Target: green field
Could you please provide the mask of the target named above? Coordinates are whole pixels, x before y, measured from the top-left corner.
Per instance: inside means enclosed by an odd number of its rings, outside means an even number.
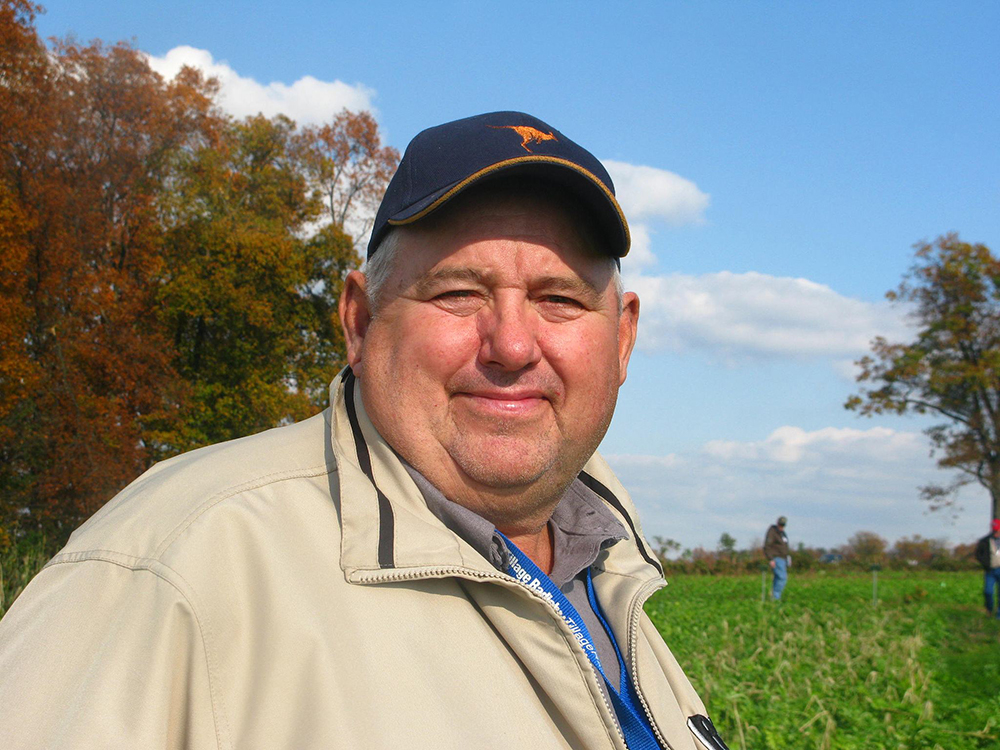
[[[651,599],[645,607],[704,700],[715,723],[732,750],[876,750],[954,750],[1000,748],[1000,626],[981,609],[981,574],[936,572],[880,573],[878,606],[872,606],[872,577],[863,573],[797,575],[793,573],[783,604],[761,604],[761,577],[672,575],[669,586]],[[0,554],[0,615],[47,558],[42,549],[25,547]]]
[[[987,617],[981,603],[982,575],[977,573],[883,572],[879,574],[879,603],[873,607],[870,573],[793,575],[782,603],[761,605],[761,576],[672,576],[668,587],[648,601],[646,608],[707,705],[714,722],[732,750],[877,749],[891,750],[1000,748],[1000,626]]]

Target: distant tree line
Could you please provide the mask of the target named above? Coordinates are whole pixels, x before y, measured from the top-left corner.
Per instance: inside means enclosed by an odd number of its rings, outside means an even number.
[[[888,541],[874,532],[860,530],[844,544],[832,548],[808,547],[801,543],[791,551],[792,570],[805,571],[828,570],[868,570],[875,566],[890,569],[979,570],[973,555],[975,543],[961,544],[951,547],[941,540],[929,539],[916,535],[900,538],[891,547]],[[667,573],[716,574],[735,574],[759,571],[767,565],[760,540],[753,540],[747,548],[738,549],[736,539],[727,533],[723,533],[715,549],[687,548],[675,540],[658,536],[653,537],[654,545]]]
[[[343,362],[344,348],[335,310],[344,275],[360,263],[351,227],[359,237],[400,155],[381,145],[377,125],[369,114],[340,112],[323,127],[298,127],[285,116],[231,119],[217,107],[218,83],[187,67],[169,82],[150,69],[143,54],[128,45],[40,40],[33,24],[40,7],[24,0],[0,0],[0,548],[26,533],[43,533],[56,543],[133,478],[156,461],[187,450],[303,418],[323,407],[329,380]]]

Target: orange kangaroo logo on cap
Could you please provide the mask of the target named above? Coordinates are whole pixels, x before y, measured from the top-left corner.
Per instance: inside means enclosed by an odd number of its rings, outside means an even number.
[[[509,126],[487,126],[496,129],[510,129],[516,132],[522,139],[521,145],[528,153],[533,153],[528,146],[529,143],[541,143],[548,140],[558,140],[552,132],[545,133],[535,128],[528,126]]]

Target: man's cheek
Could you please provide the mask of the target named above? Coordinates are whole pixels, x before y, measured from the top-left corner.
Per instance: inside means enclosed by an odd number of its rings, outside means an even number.
[[[415,335],[417,339],[417,350],[427,368],[434,371],[447,372],[477,358],[481,342],[473,326],[463,325],[461,321],[443,324],[439,321],[426,321]]]

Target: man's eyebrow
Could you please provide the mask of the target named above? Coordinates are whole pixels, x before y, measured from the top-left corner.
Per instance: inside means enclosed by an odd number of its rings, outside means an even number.
[[[569,295],[573,295],[596,299],[600,298],[602,290],[588,280],[577,276],[550,275],[528,280],[531,289],[551,292],[564,292]],[[414,288],[417,293],[429,292],[442,282],[455,281],[471,283],[481,286],[489,286],[489,276],[476,269],[467,267],[447,267],[431,271],[417,281]]]
[[[596,285],[584,278],[576,276],[548,276],[532,281],[532,287],[552,292],[565,292],[569,294],[595,298],[599,298],[603,292]]]
[[[475,269],[466,267],[446,267],[429,272],[416,281],[415,288],[417,292],[428,291],[441,282],[452,281],[462,281],[482,285],[486,283],[484,275]]]

